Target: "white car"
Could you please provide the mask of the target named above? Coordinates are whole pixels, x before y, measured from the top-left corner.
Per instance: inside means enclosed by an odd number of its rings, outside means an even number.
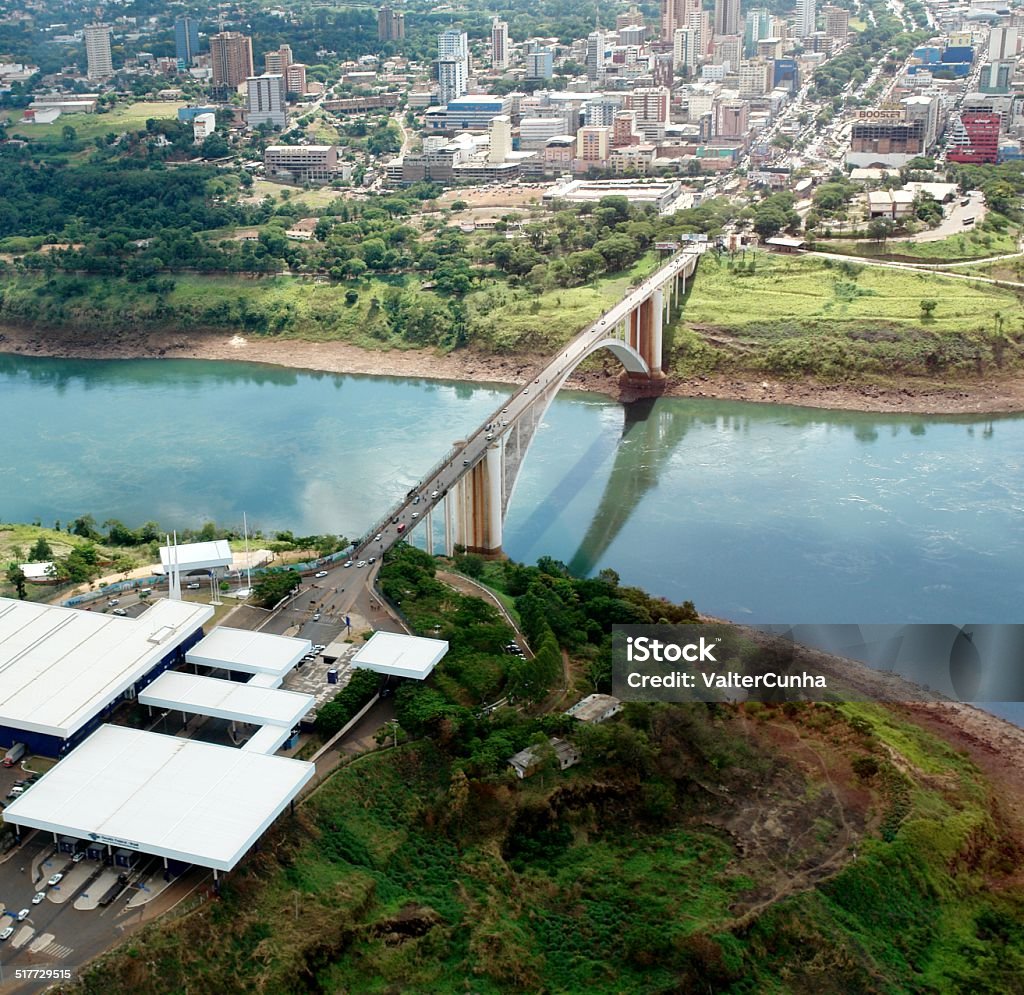
[[[118,616],[126,616],[127,614],[126,610],[122,608],[118,607],[113,610],[112,614]]]
[[[376,557],[372,556],[367,559],[368,564],[373,565],[376,561]]]
[[[119,599],[115,598],[108,600],[108,607],[116,607],[119,603]]]
[[[30,914],[30,909],[26,908],[19,911],[16,917],[17,922],[21,922],[28,918]]]
[[[315,578],[323,578],[328,576],[328,571],[322,570],[315,573]]]
[[[348,560],[343,564],[344,568],[349,568],[353,566],[353,562],[352,560]]]
[[[374,538],[374,541],[380,542],[382,538],[382,534],[378,533]]]
[[[44,901],[47,893],[40,891],[35,894],[32,899],[32,904],[37,905]]]
[[[361,568],[366,566],[368,561],[364,560],[359,560],[357,564],[356,563],[357,568]]]
[[[48,880],[48,886],[56,886],[61,881],[64,876],[62,872],[57,872],[51,876]]]
[[[84,851],[79,851],[73,855],[72,859],[73,863],[78,863],[85,859],[86,855]]]
[[[200,590],[202,585],[198,582],[191,582],[186,585],[186,590]]]
[[[9,926],[0,931],[0,941],[6,941],[13,934],[14,930],[14,926]]]
[[[315,612],[312,617],[312,621],[317,622],[319,621],[321,617],[321,613],[319,612]]]

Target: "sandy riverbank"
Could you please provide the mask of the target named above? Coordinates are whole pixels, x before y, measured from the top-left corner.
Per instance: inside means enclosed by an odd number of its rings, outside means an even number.
[[[543,356],[486,356],[466,349],[443,355],[430,350],[370,351],[341,341],[315,341],[235,335],[221,332],[182,332],[150,333],[142,339],[128,332],[90,336],[80,332],[0,327],[0,352],[22,355],[101,359],[148,358],[185,358],[246,361],[327,372],[518,384],[528,381],[547,358]],[[733,375],[717,375],[686,380],[668,380],[663,393],[671,396],[716,398],[856,411],[931,414],[998,414],[1024,411],[1024,378],[1004,378],[948,383],[909,379],[895,388],[866,385],[826,385],[801,381],[791,382]],[[631,399],[619,386],[617,363],[609,356],[601,369],[574,374],[567,387]]]

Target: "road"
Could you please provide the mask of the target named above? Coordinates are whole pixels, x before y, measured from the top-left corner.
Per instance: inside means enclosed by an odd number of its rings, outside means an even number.
[[[541,403],[537,396],[556,390],[593,345],[607,337],[618,324],[655,289],[688,265],[695,250],[684,250],[673,257],[624,298],[578,334],[570,344],[537,373],[533,381],[514,394],[464,441],[458,444],[396,505],[389,511],[356,547],[352,557],[357,562],[371,555],[379,556],[408,536],[429,511],[441,504],[449,490],[483,459],[492,442],[515,425],[516,420],[534,403]]]

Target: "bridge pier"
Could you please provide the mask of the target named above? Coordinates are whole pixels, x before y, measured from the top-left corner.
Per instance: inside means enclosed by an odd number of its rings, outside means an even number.
[[[496,558],[502,556],[502,478],[503,468],[502,447],[500,441],[488,447],[484,459],[477,463],[455,486],[455,502],[457,510],[456,535],[455,543],[469,552]]]

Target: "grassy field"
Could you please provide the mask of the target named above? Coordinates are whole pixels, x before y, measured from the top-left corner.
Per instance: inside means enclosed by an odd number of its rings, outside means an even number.
[[[123,132],[143,130],[148,119],[176,119],[177,108],[180,102],[168,101],[142,101],[129,105],[120,105],[105,113],[83,114],[62,114],[53,124],[41,125],[24,125],[14,124],[9,130],[10,136],[36,140],[58,142],[62,140],[63,127],[70,126],[74,128],[78,139],[87,141],[112,133],[119,134]]]
[[[312,209],[321,209],[328,206],[337,199],[346,195],[346,191],[325,187],[308,190],[304,190],[296,187],[263,179],[257,179],[246,199],[257,203],[267,196],[273,196],[279,203],[284,200],[283,194],[287,193],[289,202],[305,205]]]
[[[857,241],[834,239],[821,240],[816,246],[820,250],[848,256],[856,256],[875,259],[891,259],[899,261],[917,261],[929,263],[950,262],[1014,253],[1018,251],[1016,231],[1009,228],[1004,232],[992,230],[983,225],[936,241],[916,241],[904,239],[890,239],[883,243],[871,241]]]
[[[1010,290],[922,273],[886,269],[812,257],[791,257],[758,253],[743,264],[705,255],[683,308],[681,325],[674,332],[673,364],[679,373],[705,372],[710,369],[745,368],[794,375],[809,373],[829,378],[853,375],[946,372],[974,373],[993,364],[1017,362],[1023,329],[1018,296]],[[922,309],[922,301],[936,302],[931,317]]]

